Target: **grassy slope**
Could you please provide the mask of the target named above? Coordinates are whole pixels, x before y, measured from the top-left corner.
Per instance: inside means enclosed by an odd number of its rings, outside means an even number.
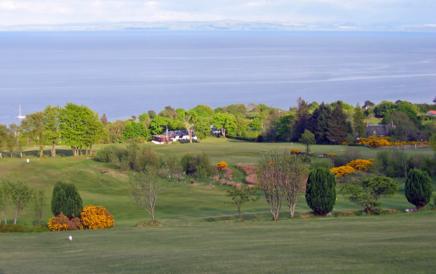
[[[436,253],[429,248],[435,239],[436,222],[432,211],[410,216],[405,214],[379,217],[354,217],[284,220],[275,225],[268,221],[267,208],[263,199],[248,205],[245,210],[251,213],[257,212],[258,220],[241,223],[231,221],[207,222],[205,217],[218,217],[234,214],[234,210],[225,194],[223,187],[204,184],[189,184],[163,183],[159,202],[158,217],[164,225],[159,228],[138,229],[131,226],[145,218],[145,214],[136,208],[129,197],[127,175],[113,170],[107,165],[84,159],[60,158],[56,159],[33,159],[29,165],[18,159],[5,159],[0,162],[0,178],[17,178],[50,193],[54,183],[59,180],[74,182],[78,187],[86,204],[97,204],[105,206],[114,214],[118,225],[115,230],[95,232],[73,232],[76,239],[72,244],[65,241],[66,233],[0,234],[0,244],[9,248],[0,250],[0,272],[13,273],[31,272],[35,268],[42,273],[115,272],[141,272],[145,270],[167,272],[285,272],[354,271],[363,273],[373,271],[382,273],[403,271],[407,272],[434,269],[436,262]],[[286,144],[263,144],[209,140],[200,144],[186,145],[153,146],[160,153],[181,155],[187,152],[207,152],[213,161],[226,160],[232,163],[245,162],[257,162],[258,152],[302,146]],[[402,209],[410,206],[401,193],[383,200],[383,206]],[[347,148],[340,146],[313,146],[313,152],[344,152]],[[339,195],[336,210],[352,209],[356,207]],[[364,148],[357,148],[367,157],[374,157],[377,151]],[[302,196],[297,211],[302,212],[308,211]],[[31,212],[27,211],[21,222],[31,223]],[[419,150],[412,153],[430,153],[430,150]],[[47,205],[47,219],[49,216],[49,206]]]

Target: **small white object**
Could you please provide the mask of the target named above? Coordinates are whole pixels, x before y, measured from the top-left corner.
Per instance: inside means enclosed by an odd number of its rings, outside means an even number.
[[[68,239],[70,240],[68,241],[72,241],[73,239],[72,235],[69,235]]]
[[[31,163],[30,162],[30,159],[28,157],[26,160],[27,164]]]

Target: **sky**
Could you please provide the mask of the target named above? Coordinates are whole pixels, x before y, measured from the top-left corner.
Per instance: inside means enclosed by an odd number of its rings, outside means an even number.
[[[333,28],[368,29],[374,28],[395,29],[425,29],[436,30],[436,0],[431,0],[0,0],[0,29],[17,26],[60,25],[69,24],[110,24],[124,22],[139,22],[143,23],[160,22],[205,22],[228,21],[282,24],[300,26],[312,25],[329,26]]]

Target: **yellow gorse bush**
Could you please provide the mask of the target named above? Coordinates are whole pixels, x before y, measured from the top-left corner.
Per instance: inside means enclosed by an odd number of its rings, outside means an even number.
[[[298,155],[302,153],[301,150],[297,149],[290,149],[290,153],[293,155]]]
[[[345,165],[337,167],[331,168],[330,171],[332,173],[337,177],[341,177],[358,172],[359,171],[365,172],[369,170],[374,163],[373,160],[357,159],[355,159]]]
[[[336,167],[330,169],[330,172],[334,174],[334,175],[338,177],[342,177],[347,175],[355,173],[357,170],[350,166],[346,165],[342,166]]]
[[[357,159],[355,159],[347,164],[347,166],[350,166],[359,171],[364,171],[364,172],[369,170],[373,165],[374,164],[373,160]]]
[[[114,221],[113,217],[106,208],[97,206],[89,205],[91,206],[86,206],[83,210],[81,214],[81,219],[83,224],[85,228],[94,230],[99,229],[101,229],[110,228],[114,226]]]
[[[216,164],[216,168],[219,170],[223,170],[228,168],[228,163],[225,161],[221,161]]]

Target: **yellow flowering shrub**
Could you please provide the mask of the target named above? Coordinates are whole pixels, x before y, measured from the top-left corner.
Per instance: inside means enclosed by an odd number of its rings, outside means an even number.
[[[83,224],[85,228],[94,230],[99,229],[101,229],[110,228],[114,226],[114,221],[113,217],[106,208],[97,206],[89,205],[91,206],[86,206],[83,210],[81,214],[81,219]]]
[[[221,161],[216,164],[216,168],[219,170],[223,170],[228,168],[228,163],[225,161]]]
[[[347,166],[350,166],[356,170],[360,171],[364,171],[364,172],[369,170],[373,165],[374,164],[373,160],[357,159],[355,159],[347,164]]]
[[[386,146],[391,146],[392,144],[388,138],[379,136],[371,136],[367,138],[362,138],[359,140],[359,144],[374,148]]]
[[[48,227],[50,231],[64,231],[68,230],[68,221],[69,221],[68,217],[67,217],[61,213],[61,214],[55,217],[52,217],[48,222]]]
[[[334,175],[338,177],[342,177],[357,172],[357,170],[350,166],[346,165],[342,166],[336,167],[330,169],[330,172],[334,174]]]

